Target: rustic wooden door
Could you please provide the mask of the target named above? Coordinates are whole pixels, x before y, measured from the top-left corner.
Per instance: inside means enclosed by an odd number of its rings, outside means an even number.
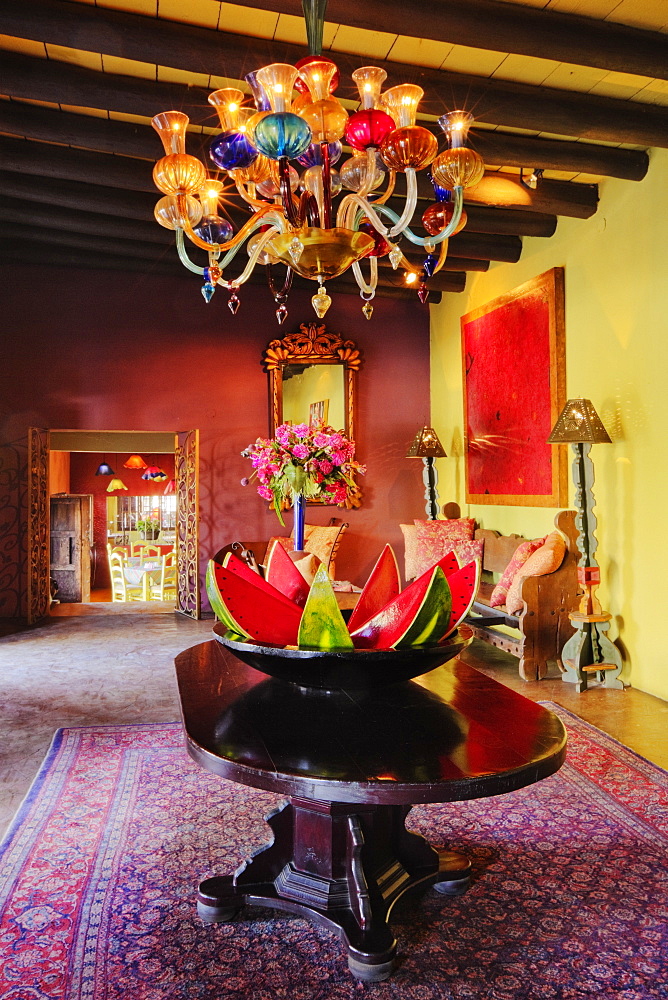
[[[50,564],[50,575],[58,586],[57,599],[62,603],[90,602],[92,503],[92,495],[58,495],[51,497]]]
[[[176,542],[177,564],[177,595],[176,610],[196,620],[201,617],[201,609],[198,548],[199,540],[199,498],[198,491],[199,469],[199,430],[186,432],[177,432],[175,442],[175,472],[177,503],[177,521]]]
[[[41,428],[28,428],[28,452],[27,489],[28,497],[26,590],[27,594],[26,616],[29,625],[49,615],[50,606],[49,555],[49,522],[48,477],[49,431]]]

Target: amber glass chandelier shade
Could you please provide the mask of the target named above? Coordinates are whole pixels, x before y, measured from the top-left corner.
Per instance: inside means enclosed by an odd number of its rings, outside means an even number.
[[[151,124],[161,138],[166,155],[184,153],[185,149],[186,130],[189,122],[188,116],[181,112],[175,111],[169,111],[157,115],[152,119]]]
[[[223,182],[216,179],[207,179],[198,192],[203,211],[203,215],[213,215],[217,214],[219,200],[225,190]]]
[[[394,120],[399,128],[414,126],[419,103],[424,95],[423,89],[417,85],[409,84],[401,84],[385,91],[381,99],[381,106]]]
[[[611,443],[611,439],[592,403],[589,399],[581,398],[574,398],[567,401],[548,438],[548,443]]]
[[[248,167],[238,170],[234,176],[247,183],[260,184],[268,180],[271,176],[271,161],[260,153],[257,157]]]
[[[468,147],[456,147],[440,153],[433,162],[432,169],[432,175],[436,183],[440,186],[450,190],[457,186],[464,188],[473,187],[481,181],[485,171],[484,162],[478,153]]]
[[[148,466],[141,456],[137,454],[132,454],[123,464],[123,468],[134,469],[144,469]]]
[[[387,78],[387,74],[385,70],[381,68],[372,66],[366,66],[359,68],[352,73],[352,78],[356,84],[358,89],[362,107],[362,110],[370,110],[375,108],[380,100],[380,94],[382,85]]]
[[[299,69],[298,75],[308,89],[312,101],[316,102],[328,98],[331,92],[331,82],[337,70],[336,65],[329,60],[322,60],[313,59]]]
[[[244,98],[244,94],[241,90],[234,88],[223,88],[213,92],[209,95],[208,102],[216,109],[222,130],[225,131],[236,129],[238,123],[239,111]]]
[[[270,240],[267,249],[273,254],[303,277],[313,280],[327,280],[341,274],[355,262],[365,256],[374,246],[374,239],[365,233],[341,228],[323,229],[315,227],[305,227],[296,231],[281,234]],[[289,249],[296,235],[304,247],[298,261],[294,260]]]
[[[403,173],[408,167],[420,170],[429,165],[437,155],[438,149],[437,141],[432,133],[424,127],[412,125],[398,128],[387,137],[381,146],[380,153],[384,163],[390,168]]]
[[[157,222],[165,228],[172,231],[178,228],[184,229],[184,220],[178,207],[177,199],[173,196],[163,196],[156,204],[154,211],[154,216]],[[203,213],[202,206],[196,197],[189,195],[186,196],[187,222],[194,227],[200,222]]]
[[[153,170],[153,181],[162,193],[167,195],[188,194],[194,194],[206,180],[206,170],[199,158],[183,153],[168,155],[160,159],[156,164]]]
[[[424,212],[422,216],[422,223],[425,229],[430,235],[435,236],[439,234],[449,224],[454,212],[454,204],[451,202],[437,202],[430,205]],[[460,221],[451,235],[456,235],[465,227],[467,220],[467,214],[465,210],[462,210]]]
[[[271,108],[275,112],[283,112],[289,109],[292,98],[292,92],[299,72],[296,67],[290,64],[274,63],[257,71],[257,80],[267,95]]]
[[[336,98],[327,98],[307,103],[300,112],[301,117],[305,120],[311,129],[313,142],[337,142],[344,134],[349,114]]]

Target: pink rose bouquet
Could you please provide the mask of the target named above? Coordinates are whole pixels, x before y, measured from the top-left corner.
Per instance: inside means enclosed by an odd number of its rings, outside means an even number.
[[[285,423],[277,427],[273,439],[259,438],[242,452],[242,457],[250,459],[254,470],[251,477],[241,481],[246,486],[254,476],[258,481],[257,490],[260,496],[271,502],[283,525],[282,508],[287,499],[302,494],[308,499],[316,499],[342,506],[359,493],[353,478],[354,473],[365,474],[366,468],[354,460],[355,445],[341,432],[328,425],[320,423],[314,425]]]

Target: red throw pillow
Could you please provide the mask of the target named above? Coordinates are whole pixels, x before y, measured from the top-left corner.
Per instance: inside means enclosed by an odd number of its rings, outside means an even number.
[[[420,576],[450,551],[454,551],[456,544],[472,540],[475,524],[475,518],[460,518],[456,519],[423,521],[415,519],[417,544],[416,549],[416,576]]]
[[[473,540],[456,543],[453,550],[461,567],[475,561],[482,565],[484,546],[484,539],[477,540]]]
[[[501,579],[492,592],[489,604],[493,607],[504,606],[508,591],[516,574],[526,562],[530,555],[543,545],[545,541],[545,537],[536,539],[528,540],[519,545],[502,575]]]

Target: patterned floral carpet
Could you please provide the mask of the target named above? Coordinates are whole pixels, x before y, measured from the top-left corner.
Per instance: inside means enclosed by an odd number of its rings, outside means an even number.
[[[475,879],[468,894],[454,899],[430,891],[400,901],[391,922],[399,944],[396,970],[387,982],[366,985],[350,977],[343,948],[336,937],[296,916],[249,908],[229,923],[205,927],[194,912],[194,890],[201,877],[232,871],[270,832],[262,818],[278,797],[221,780],[195,767],[184,751],[179,723],[61,730],[0,852],[0,1000],[345,1000],[480,1000],[581,1000],[589,997],[637,1000],[668,997],[668,868],[668,774],[559,708],[569,731],[569,760],[558,774],[522,791],[476,802],[416,807],[407,823],[433,841],[466,851],[475,863]]]

